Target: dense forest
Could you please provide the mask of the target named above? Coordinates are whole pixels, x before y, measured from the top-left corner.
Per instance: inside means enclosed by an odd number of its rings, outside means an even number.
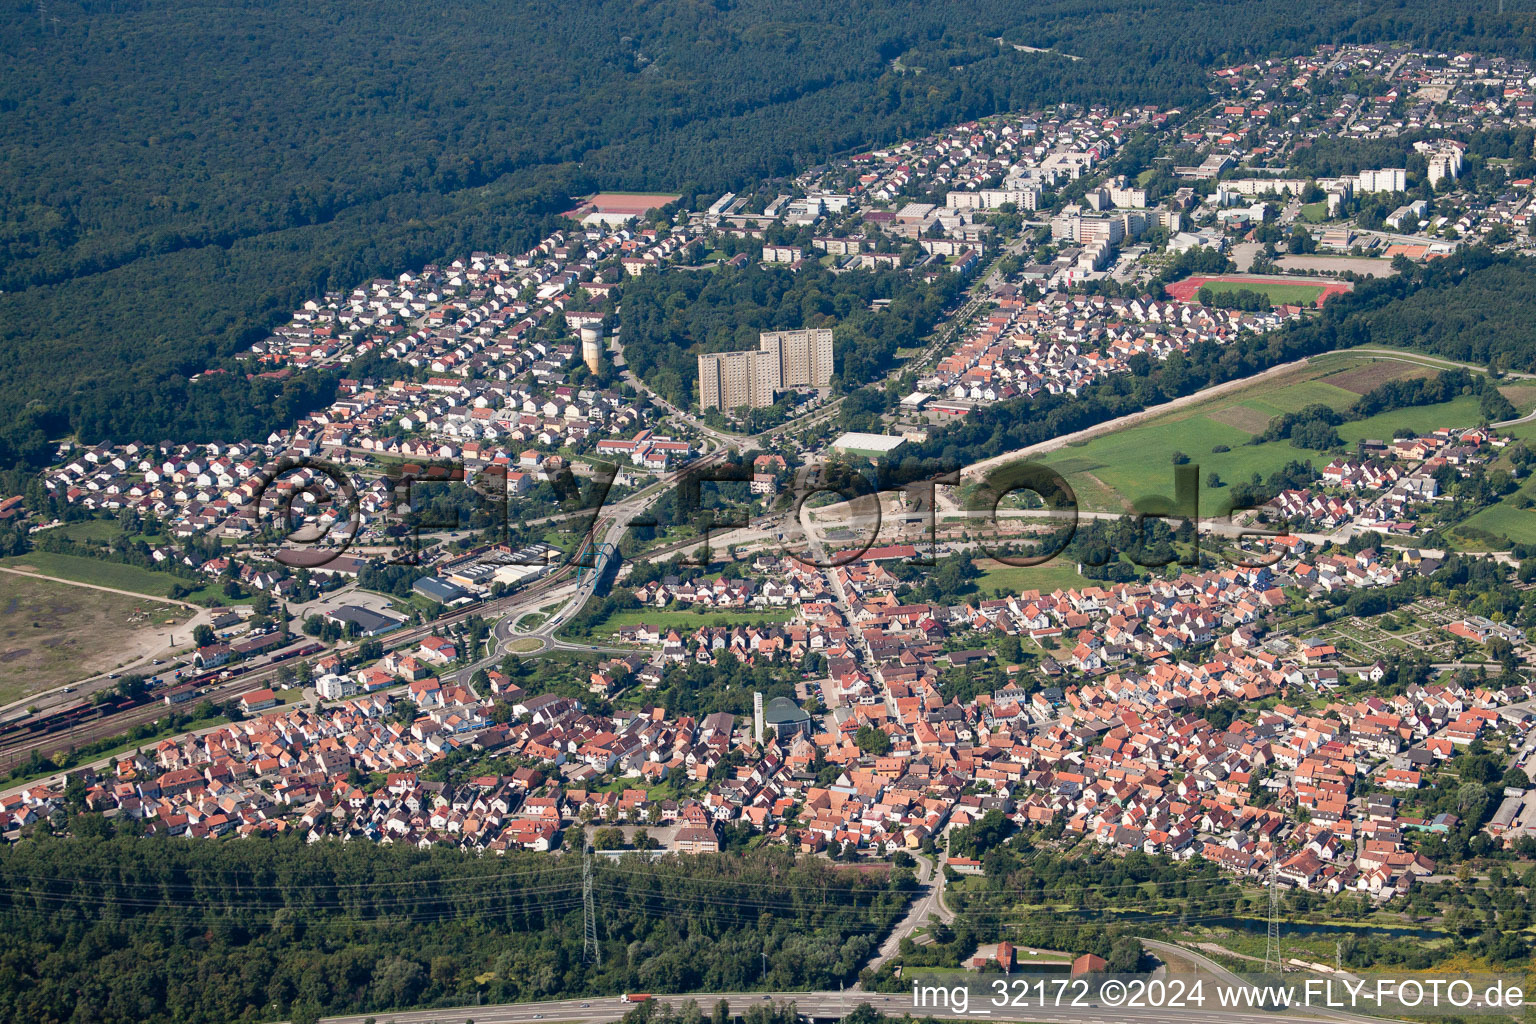
[[[625,284],[623,315],[625,356],[631,368],[662,396],[682,406],[696,404],[697,353],[757,349],[759,332],[821,327],[834,329],[836,379],[857,384],[877,377],[890,366],[898,348],[917,346],[963,285],[959,275],[948,274],[927,285],[897,270],[834,273],[815,264],[798,272],[749,264],[746,268],[705,273],[678,271],[644,275]],[[878,299],[888,303],[877,312],[870,307]]]
[[[772,853],[605,861],[593,866],[602,953],[601,967],[582,964],[581,864],[578,857],[525,854],[474,858],[457,851],[289,839],[209,842],[100,836],[103,822],[75,827],[86,838],[32,840],[0,850],[0,1018],[12,1021],[175,1022],[310,1019],[316,1014],[621,992],[736,991],[760,987],[766,951],[769,989],[835,988],[853,978],[910,898],[911,871],[861,873]]]
[[[41,463],[49,436],[161,438],[195,424],[206,437],[235,437],[288,423],[295,403],[285,387],[203,396],[184,380],[238,350],[307,296],[472,248],[522,248],[548,229],[573,195],[595,188],[668,188],[708,194],[976,115],[1061,101],[1180,106],[1202,101],[1208,68],[1275,51],[1303,51],[1320,43],[1392,40],[1529,55],[1536,51],[1536,21],[1527,9],[1501,13],[1491,0],[1470,9],[1416,0],[1321,9],[1299,0],[1056,0],[1026,5],[1008,0],[867,0],[832,6],[801,0],[599,0],[576,7],[547,0],[497,5],[461,0],[430,9],[389,0],[348,3],[236,0],[180,8],[141,0],[61,0],[45,7],[17,1],[0,11],[8,69],[0,84],[0,390],[0,467]],[[1059,53],[1022,52],[1010,44],[1057,49]]]

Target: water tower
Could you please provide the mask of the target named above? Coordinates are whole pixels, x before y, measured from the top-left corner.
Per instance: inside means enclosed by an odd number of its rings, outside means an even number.
[[[595,375],[600,373],[603,357],[603,331],[600,325],[583,325],[580,329],[580,335],[582,346],[582,358],[589,370]]]

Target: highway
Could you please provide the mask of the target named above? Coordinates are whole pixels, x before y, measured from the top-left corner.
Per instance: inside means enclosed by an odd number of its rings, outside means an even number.
[[[824,1020],[840,1019],[863,1002],[890,1016],[932,1016],[951,1020],[967,1017],[1046,1024],[1161,1024],[1271,1024],[1285,1020],[1307,1021],[1336,1020],[1346,1016],[1355,1021],[1373,1021],[1379,1018],[1289,1010],[1270,1012],[1206,1008],[1175,1011],[1087,1005],[1078,1007],[992,1006],[990,998],[971,998],[969,1013],[963,1014],[934,1005],[915,1006],[912,991],[893,994],[846,992],[694,993],[658,996],[657,1000],[678,1008],[693,999],[706,1017],[716,1002],[724,998],[737,1016],[752,1005],[772,1002],[793,1003],[800,1014]],[[595,996],[591,998],[355,1015],[322,1018],[328,1024],[362,1024],[371,1019],[394,1024],[459,1024],[471,1018],[478,1024],[532,1024],[536,1022],[588,1024],[617,1021],[635,1007],[614,996]]]
[[[950,1020],[972,1017],[1049,1024],[1270,1024],[1280,1021],[1327,1021],[1333,1024],[1376,1024],[1388,1018],[1324,1009],[1251,1010],[1219,1008],[1214,988],[1205,989],[1204,1006],[1173,1010],[1101,1005],[1094,994],[1073,1000],[1073,1006],[993,1005],[992,989],[978,984],[966,1004],[952,1003],[927,987],[920,996],[910,989],[897,993],[847,991],[690,993],[656,996],[656,1001],[679,1009],[692,999],[706,1017],[718,1001],[725,1000],[736,1017],[751,1006],[767,1003],[793,1004],[800,1015],[821,1020],[839,1020],[864,1002],[888,1016],[930,1016]],[[455,1024],[472,1018],[477,1024],[602,1024],[621,1020],[635,1006],[614,995],[558,1000],[431,1009],[381,1014],[361,1014],[323,1018],[326,1024],[361,1024],[372,1019],[397,1024]],[[1197,951],[1158,940],[1142,938],[1146,950],[1165,961],[1148,978],[1199,980],[1209,986],[1248,987],[1242,978]],[[916,907],[929,906],[942,915],[941,889],[936,887]],[[892,940],[913,928],[911,915],[892,932]],[[965,976],[944,975],[938,984],[954,986],[965,980]],[[1183,960],[1190,968],[1173,969],[1169,963]],[[1012,985],[1028,981],[1029,975],[1016,975]],[[1009,987],[1010,1003],[1020,990]]]

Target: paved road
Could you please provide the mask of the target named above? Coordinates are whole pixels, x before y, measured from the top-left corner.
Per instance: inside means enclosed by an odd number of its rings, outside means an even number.
[[[478,1024],[532,1024],[536,1022],[594,1024],[619,1020],[634,1007],[611,995],[586,999],[478,1006],[324,1018],[326,1024],[361,1024],[370,1018],[395,1024],[458,1024],[470,1018]],[[1258,1012],[1209,1009],[1171,1015],[1167,1011],[1093,1006],[1067,1008],[1017,1007],[991,1007],[990,1000],[972,1001],[970,1015],[995,1020],[1039,1022],[1045,1024],[1162,1024],[1171,1020],[1184,1024],[1273,1024],[1280,1020],[1313,1021],[1338,1018],[1307,1015],[1296,1011]],[[735,1015],[752,1005],[772,1002],[793,1003],[799,1014],[836,1020],[865,1002],[892,1017],[911,1012],[916,1016],[932,1015],[952,1019],[962,1015],[931,1004],[915,1010],[913,993],[820,992],[722,993],[689,993],[657,997],[676,1008],[693,999],[706,1016],[718,1000],[725,999]],[[1376,1019],[1356,1017],[1362,1022]]]
[[[871,971],[878,971],[881,966],[899,952],[901,941],[928,924],[931,916],[946,922],[953,920],[953,914],[943,905],[942,896],[945,879],[943,871],[937,867],[935,859],[921,855],[916,855],[919,867],[918,878],[924,889],[924,894],[913,901],[906,916],[895,925],[868,966]]]
[[[1139,941],[1149,950],[1164,957],[1174,957],[1188,961],[1195,965],[1197,972],[1211,975],[1220,984],[1237,987],[1245,987],[1244,979],[1202,952],[1188,947],[1143,937]],[[1382,1018],[1361,1014],[1338,1011],[1316,1010],[1315,1015],[1329,1020],[1354,1024],[1377,1024]],[[1260,973],[1257,968],[1253,973]]]

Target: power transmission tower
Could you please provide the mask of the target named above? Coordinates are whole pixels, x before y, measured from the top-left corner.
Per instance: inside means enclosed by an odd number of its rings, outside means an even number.
[[[597,932],[597,926],[592,885],[591,862],[591,847],[587,845],[584,849],[582,893],[584,924],[584,938],[583,961],[600,967],[601,955]]]
[[[1279,919],[1280,907],[1278,885],[1278,856],[1271,861],[1269,876],[1269,914],[1264,965],[1264,974],[1278,974],[1282,973]]]

